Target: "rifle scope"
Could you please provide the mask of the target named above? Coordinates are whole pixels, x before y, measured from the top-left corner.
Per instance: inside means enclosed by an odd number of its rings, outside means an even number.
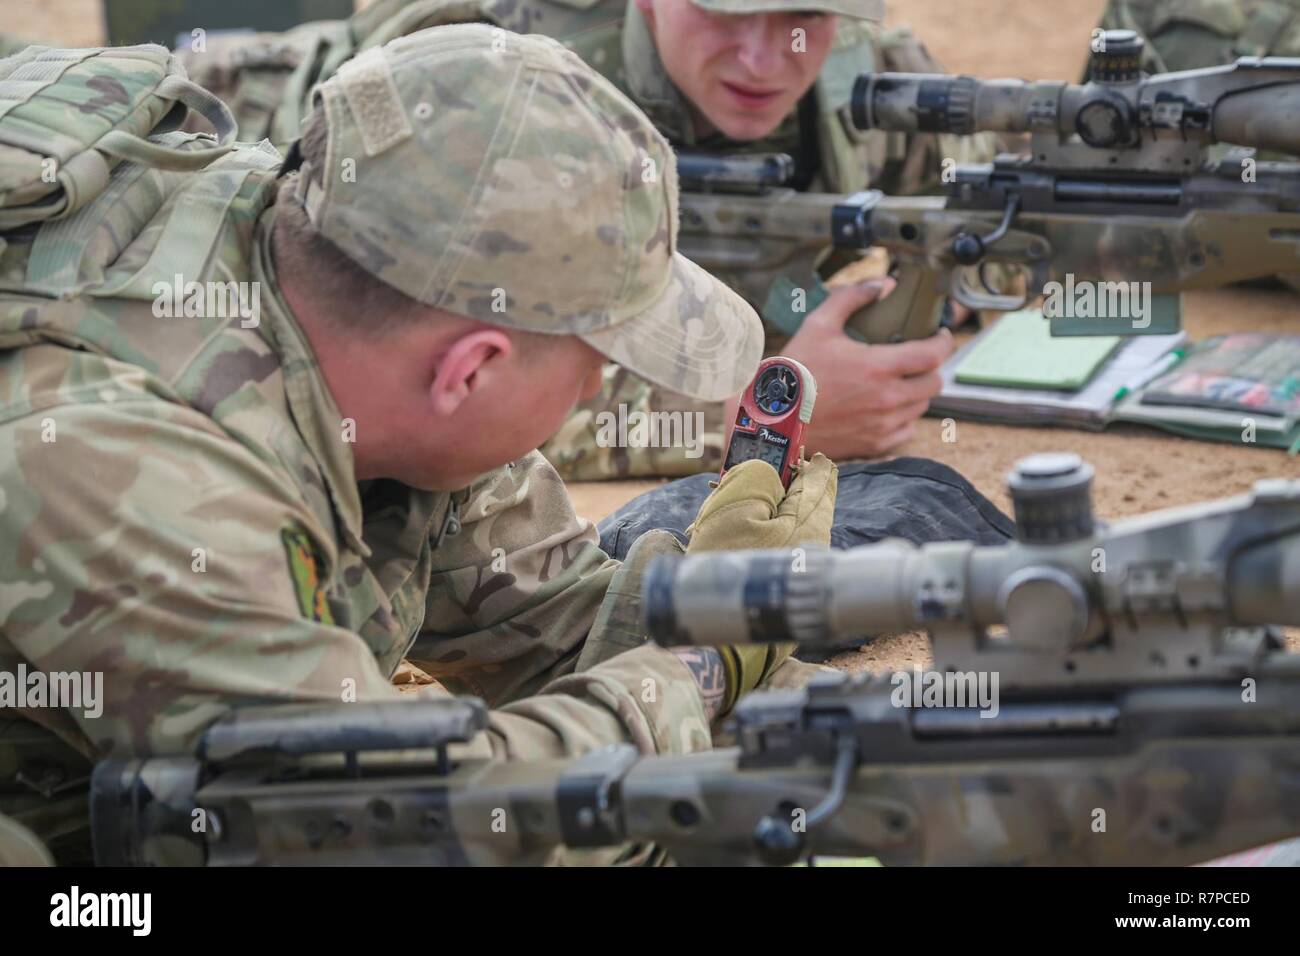
[[[1259,483],[1251,499],[1229,499],[1198,522],[1175,510],[1132,529],[1096,527],[1090,504],[1091,469],[1074,454],[1034,455],[1018,464],[1008,480],[1017,518],[1017,542],[981,547],[969,542],[937,542],[919,546],[898,539],[837,552],[815,547],[762,551],[719,552],[657,559],[648,567],[643,592],[644,624],[652,639],[664,646],[791,642],[826,647],[867,635],[951,627],[1008,627],[1018,641],[1077,651],[1105,641],[1110,613],[1106,591],[1128,609],[1173,617],[1201,612],[1230,627],[1300,626],[1300,483]],[[1143,591],[1157,581],[1170,602]],[[1107,554],[1111,565],[1102,574],[1097,567],[1097,553]]]
[[[979,132],[1052,134],[1063,139],[1077,135],[1087,146],[1099,149],[1139,149],[1161,139],[1207,146],[1218,142],[1294,154],[1300,152],[1300,58],[1242,58],[1233,65],[1145,77],[1135,67],[1141,56],[1142,40],[1130,31],[1108,31],[1094,49],[1091,81],[1083,86],[1056,81],[990,80],[940,74],[864,73],[857,78],[851,100],[852,121],[858,129],[967,135]]]

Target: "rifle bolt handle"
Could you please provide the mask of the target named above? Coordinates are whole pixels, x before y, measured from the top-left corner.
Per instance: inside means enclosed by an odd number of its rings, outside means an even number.
[[[985,245],[982,239],[975,235],[963,232],[955,237],[952,244],[952,253],[955,260],[961,265],[970,266],[978,264],[983,258],[985,254]]]

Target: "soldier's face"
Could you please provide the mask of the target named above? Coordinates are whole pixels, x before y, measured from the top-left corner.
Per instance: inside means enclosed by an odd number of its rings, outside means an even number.
[[[453,445],[457,450],[455,457],[431,451],[426,457],[428,472],[420,486],[448,491],[464,487],[480,476],[531,453],[556,434],[578,404],[594,397],[600,390],[606,357],[574,336],[566,336],[537,348],[535,339],[516,339],[511,353],[487,360],[469,385],[470,392],[452,414],[439,420],[436,426],[454,435]]]
[[[490,344],[474,347],[469,354],[469,366],[437,359],[434,381],[428,385],[428,400],[421,403],[422,425],[408,433],[405,458],[387,475],[426,490],[454,490],[468,486],[477,478],[534,451],[558,431],[578,403],[594,397],[600,390],[605,357],[577,338],[509,336],[509,345],[495,350]],[[438,375],[453,381],[439,385]]]
[[[532,452],[557,432],[577,404],[595,396],[601,388],[604,356],[574,336],[528,336],[443,313],[440,321],[414,322],[374,339],[336,330],[336,325],[313,320],[305,323],[320,367],[343,418],[355,423],[348,438],[358,480],[389,478],[427,491],[453,491],[469,486],[476,479]]]
[[[693,107],[698,133],[721,132],[730,138],[744,141],[760,139],[772,133],[816,81],[833,43],[838,18],[820,13],[767,13],[740,15],[721,14],[704,10],[688,0],[636,0],[651,27],[657,49],[669,77]]]

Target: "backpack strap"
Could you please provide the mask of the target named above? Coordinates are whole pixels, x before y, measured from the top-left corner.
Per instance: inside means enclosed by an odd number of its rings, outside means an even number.
[[[70,216],[43,225],[32,242],[23,289],[59,298],[85,294],[100,297],[153,298],[153,282],[179,275],[194,277],[205,275],[229,209],[251,174],[274,172],[281,157],[268,146],[245,144],[230,156],[194,174],[159,170],[136,163],[124,163],[115,168],[108,187],[94,201]],[[197,134],[175,132],[159,135],[163,147],[178,151]],[[138,254],[123,256],[129,247]]]
[[[181,150],[162,144],[153,139],[145,139],[119,129],[110,130],[94,145],[98,150],[120,159],[139,163],[162,169],[189,171],[201,169],[233,148],[236,134],[236,123],[228,107],[222,101],[187,78],[174,74],[163,79],[156,89],[157,95],[178,101],[201,115],[211,123],[218,135],[214,146],[200,149]]]

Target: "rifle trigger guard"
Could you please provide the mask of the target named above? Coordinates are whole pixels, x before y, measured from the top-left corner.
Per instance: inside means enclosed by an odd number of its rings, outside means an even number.
[[[963,231],[953,238],[951,250],[954,258],[960,265],[971,266],[979,264],[986,254],[988,249],[1004,238],[1020,209],[1021,199],[1018,194],[1010,197],[999,225],[994,231],[982,237]]]

